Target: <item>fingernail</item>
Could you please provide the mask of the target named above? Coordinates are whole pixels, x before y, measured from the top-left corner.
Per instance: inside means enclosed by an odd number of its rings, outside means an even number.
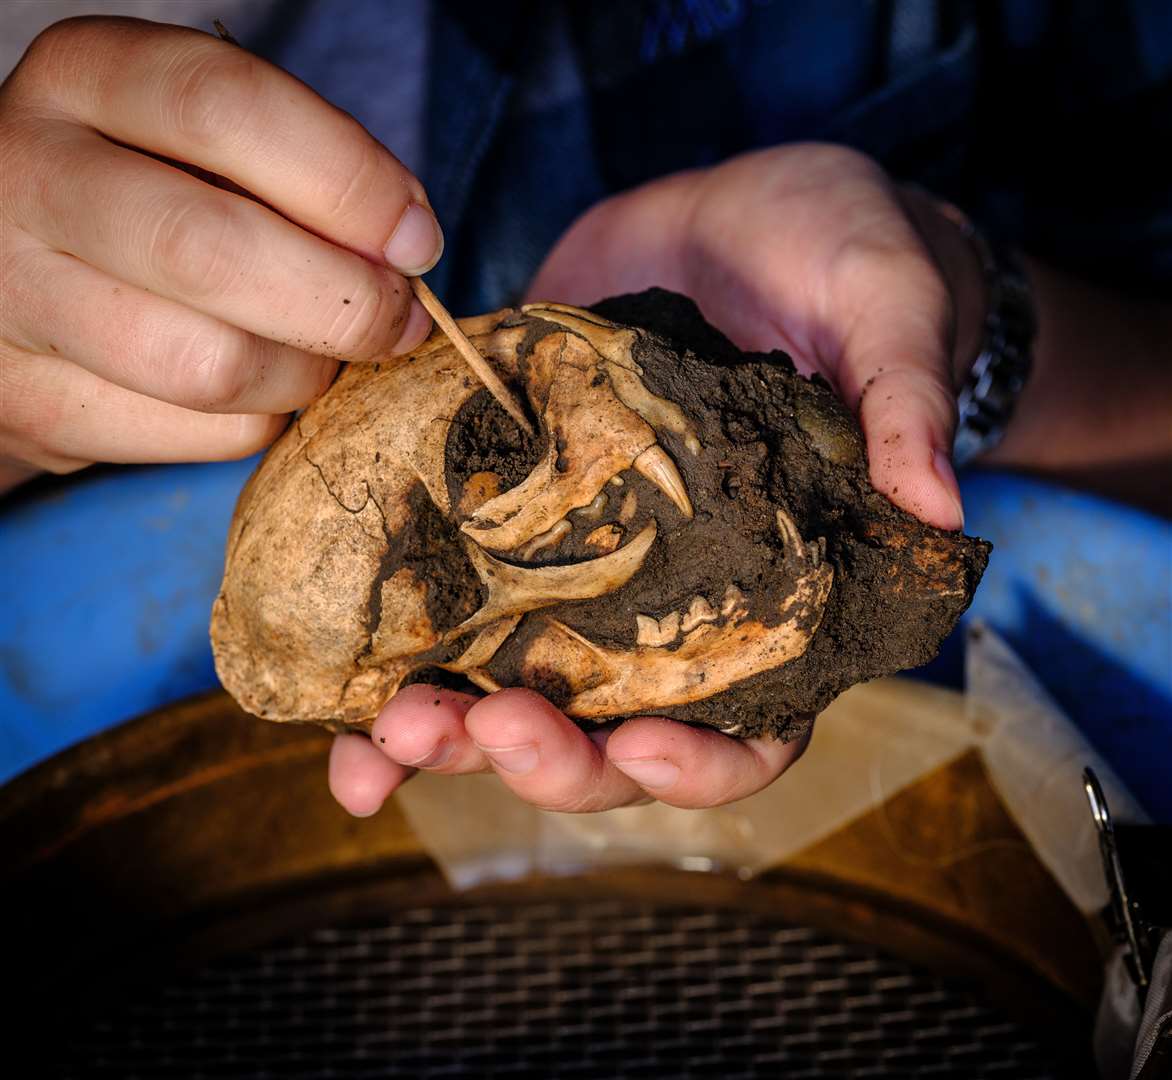
[[[353,817],[366,819],[373,816],[379,812],[382,808],[382,804],[367,811],[349,811]]]
[[[413,299],[409,311],[402,333],[391,351],[395,355],[401,355],[410,352],[423,343],[430,333],[432,326],[432,319],[418,299]]]
[[[508,773],[516,775],[524,775],[530,773],[538,765],[538,751],[536,745],[527,744],[522,746],[498,748],[479,747],[494,764]]]
[[[437,263],[443,251],[444,242],[442,231],[434,215],[425,207],[417,203],[411,203],[403,214],[384,250],[384,255],[387,263],[405,275],[417,275],[425,273]]]
[[[964,513],[960,495],[958,482],[953,468],[950,455],[939,449],[934,449],[933,454],[933,464],[936,472],[955,505],[956,513],[956,529],[964,529]]]
[[[625,761],[614,761],[614,765],[644,788],[666,788],[672,785],[679,779],[680,768],[666,759],[636,759]]]
[[[444,737],[429,752],[422,757],[412,761],[403,761],[401,764],[417,768],[437,768],[444,764],[451,758],[454,748],[448,740]]]

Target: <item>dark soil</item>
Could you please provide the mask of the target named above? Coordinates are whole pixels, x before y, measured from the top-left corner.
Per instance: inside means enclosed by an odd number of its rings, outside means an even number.
[[[574,534],[545,559],[571,562],[598,555],[581,543],[588,531],[615,520],[625,492],[635,491],[639,512],[623,526],[625,543],[653,515],[660,532],[642,569],[624,588],[596,600],[547,609],[548,613],[600,644],[633,648],[636,613],[660,616],[686,608],[696,594],[716,602],[732,583],[748,597],[750,614],[769,622],[792,589],[795,571],[776,532],[776,509],[786,509],[807,541],[822,537],[836,577],[821,624],[805,654],[780,668],[757,675],[703,701],[661,710],[665,716],[722,727],[739,723],[741,737],[767,733],[790,739],[805,733],[810,717],[850,685],[921,664],[931,659],[968,604],[986,565],[989,543],[925,526],[871,488],[863,439],[852,416],[823,382],[799,377],[785,353],[745,354],[705,322],[691,300],[658,289],[599,303],[594,310],[613,321],[649,330],[635,353],[649,389],[680,404],[695,424],[704,450],[694,457],[671,434],[660,439],[683,475],[697,514],[688,522],[664,496],[632,471],[623,474],[623,487],[605,487],[606,506],[595,515],[571,514]],[[487,393],[471,398],[457,419],[449,445],[448,470],[452,491],[471,473],[491,469],[510,487],[524,478],[545,450],[525,437]],[[538,624],[525,619],[489,666],[501,685],[515,684],[518,658]],[[542,690],[557,702],[560,682],[552,677]]]

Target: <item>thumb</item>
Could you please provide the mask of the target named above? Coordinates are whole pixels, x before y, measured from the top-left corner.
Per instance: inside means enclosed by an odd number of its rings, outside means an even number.
[[[884,262],[898,260],[899,265],[875,265],[862,281],[838,293],[854,316],[838,323],[850,328],[842,339],[842,351],[836,374],[840,392],[855,408],[866,438],[872,484],[896,504],[926,523],[947,529],[961,529],[964,520],[958,484],[951,463],[951,447],[956,424],[956,407],[950,372],[952,349],[952,308],[948,291],[929,258],[885,255]]]

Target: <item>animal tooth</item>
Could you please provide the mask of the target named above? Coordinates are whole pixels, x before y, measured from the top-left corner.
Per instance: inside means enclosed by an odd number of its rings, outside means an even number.
[[[722,599],[721,608],[721,615],[727,618],[744,611],[746,598],[744,593],[734,584],[730,584],[727,588]]]
[[[624,496],[620,508],[618,516],[620,522],[627,523],[633,518],[637,508],[637,496],[634,490],[629,490]]]
[[[572,532],[572,525],[563,518],[548,531],[533,538],[522,548],[517,553],[517,557],[524,562],[533,558],[539,551],[558,544]]]
[[[663,644],[673,642],[679,635],[680,629],[681,617],[679,612],[673,611],[659,621],[659,632]]]
[[[601,516],[607,505],[608,498],[605,492],[599,492],[587,506],[579,508],[573,511],[575,516],[584,520],[595,521]]]
[[[616,476],[611,477],[609,483],[616,487],[621,487],[625,484],[621,476],[616,475]]]
[[[657,619],[641,614],[636,614],[635,618],[637,631],[636,640],[637,645],[645,646],[657,644],[659,631]]]
[[[632,465],[634,469],[661,490],[677,507],[685,517],[692,518],[693,510],[685,485],[677,467],[664,450],[657,444],[648,448],[636,457]]]
[[[679,636],[679,625],[680,617],[678,612],[672,612],[661,620],[642,614],[636,614],[636,644],[643,646],[658,647],[672,643]]]
[[[719,616],[705,597],[697,595],[692,600],[688,611],[681,620],[681,629],[683,633],[687,634],[697,626],[706,623],[715,622]]]
[[[617,549],[623,536],[623,531],[619,526],[608,524],[597,527],[584,538],[584,544],[604,553],[610,553]]]

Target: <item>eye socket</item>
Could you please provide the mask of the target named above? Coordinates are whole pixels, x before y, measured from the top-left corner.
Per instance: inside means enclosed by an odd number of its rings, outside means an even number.
[[[530,438],[485,389],[471,396],[461,407],[452,423],[445,449],[445,478],[451,503],[464,517],[477,505],[521,483],[545,456],[548,442],[544,432]]]

